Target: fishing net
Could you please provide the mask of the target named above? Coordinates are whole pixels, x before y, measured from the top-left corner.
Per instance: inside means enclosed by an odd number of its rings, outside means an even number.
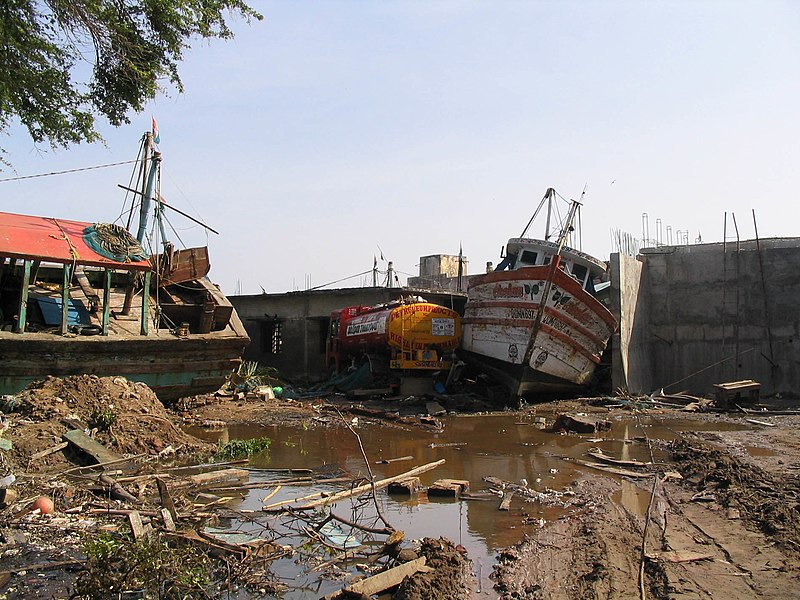
[[[148,256],[137,240],[123,227],[115,224],[101,223],[96,223],[84,229],[83,238],[86,244],[93,250],[100,255],[118,262],[126,262],[146,260]]]

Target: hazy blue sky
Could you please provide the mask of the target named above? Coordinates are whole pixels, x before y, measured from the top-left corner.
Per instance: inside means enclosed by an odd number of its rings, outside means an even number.
[[[107,146],[79,146],[67,151],[39,151],[19,129],[3,140],[18,176],[133,159],[152,112],[158,119],[164,163],[162,194],[174,205],[205,220],[223,234],[209,237],[213,279],[231,294],[240,280],[243,293],[279,292],[319,285],[371,269],[379,245],[401,274],[417,274],[420,255],[465,252],[472,272],[481,272],[487,260],[497,263],[501,245],[521,231],[548,186],[576,199],[587,185],[583,217],[583,249],[605,260],[612,250],[610,230],[621,229],[642,237],[642,212],[648,212],[652,237],[656,220],[709,242],[723,239],[723,213],[735,212],[742,238],[753,238],[752,208],[756,210],[760,237],[799,236],[800,142],[800,2],[752,0],[665,2],[563,1],[541,2],[331,1],[251,1],[266,17],[262,22],[235,24],[236,39],[195,44],[181,67],[186,93],[169,92],[124,128],[101,127]],[[129,166],[1,184],[2,210],[92,221],[112,221],[120,213]],[[171,219],[188,245],[207,243],[203,231],[177,216]],[[333,286],[359,285],[365,277]]]

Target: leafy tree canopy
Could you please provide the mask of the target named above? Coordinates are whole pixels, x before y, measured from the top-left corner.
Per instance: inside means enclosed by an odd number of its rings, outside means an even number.
[[[1,0],[0,5],[0,131],[5,132],[16,120],[25,126],[36,143],[48,142],[52,148],[75,143],[97,141],[100,137],[95,128],[95,117],[102,116],[115,126],[131,122],[127,116],[131,111],[138,112],[160,91],[159,80],[167,80],[179,90],[184,90],[176,66],[192,40],[203,38],[232,38],[233,34],[225,18],[263,19],[242,0]]]

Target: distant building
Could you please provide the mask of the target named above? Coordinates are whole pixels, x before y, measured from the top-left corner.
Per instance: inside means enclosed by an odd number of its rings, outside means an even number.
[[[459,290],[459,260],[461,264],[461,270],[462,278],[460,291],[466,291],[466,286],[468,267],[468,260],[465,256],[438,254],[420,257],[419,272],[419,277],[408,277],[407,282],[408,287],[418,289],[444,290],[455,291]]]

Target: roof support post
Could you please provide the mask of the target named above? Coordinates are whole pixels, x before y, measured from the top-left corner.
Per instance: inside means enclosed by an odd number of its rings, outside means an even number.
[[[101,336],[108,336],[110,311],[111,289],[111,281],[112,271],[109,269],[104,269],[104,284],[103,307],[101,326]]]
[[[60,330],[61,335],[65,335],[68,331],[68,318],[70,295],[71,271],[71,264],[64,264],[63,267],[62,302],[62,308]]]
[[[144,283],[142,293],[142,303],[141,326],[141,335],[147,336],[148,334],[149,304],[149,299],[151,276],[152,272],[148,270],[144,272]]]
[[[24,333],[27,319],[27,306],[31,273],[32,261],[27,259],[23,261],[24,268],[23,273],[23,279],[21,288],[19,309],[18,313],[17,332],[20,333]]]

